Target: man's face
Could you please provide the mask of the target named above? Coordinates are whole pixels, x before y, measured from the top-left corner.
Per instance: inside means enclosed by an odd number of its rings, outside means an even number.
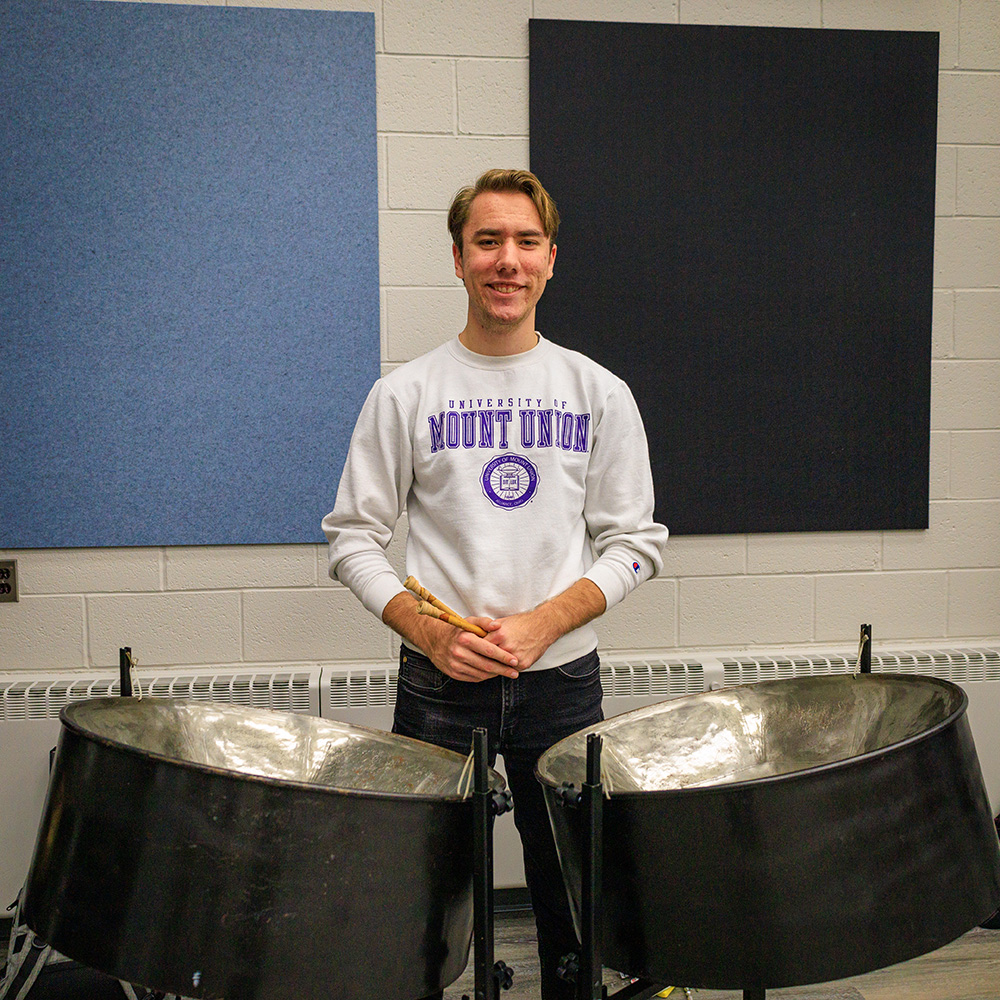
[[[553,271],[556,248],[545,235],[538,212],[529,196],[521,192],[483,192],[473,199],[463,233],[463,251],[459,253],[457,246],[453,248],[456,275],[463,280],[469,296],[470,313],[483,329],[502,331],[516,328],[529,320],[533,331],[535,307]]]

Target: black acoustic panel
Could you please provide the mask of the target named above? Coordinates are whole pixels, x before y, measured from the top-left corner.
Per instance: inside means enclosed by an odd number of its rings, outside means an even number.
[[[536,20],[530,21],[530,163],[557,200],[563,220],[555,273],[539,306],[539,328],[558,342],[584,351],[627,379],[647,424],[657,497],[657,517],[678,534],[926,528],[928,521],[930,363],[938,49],[937,33],[629,24]]]

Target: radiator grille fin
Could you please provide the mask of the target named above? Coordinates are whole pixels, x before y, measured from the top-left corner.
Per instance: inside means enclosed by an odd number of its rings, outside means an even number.
[[[64,707],[75,701],[107,696],[117,696],[119,692],[118,679],[92,679],[20,680],[6,683],[0,687],[0,720],[20,720],[56,718]]]
[[[845,673],[853,669],[854,663],[842,656],[830,655],[818,655],[812,656],[798,655],[786,657],[735,657],[722,659],[724,684],[728,686],[803,676],[809,676],[839,673]]]
[[[338,709],[394,706],[396,698],[397,679],[396,668],[372,667],[330,673],[326,683],[327,705],[333,709]]]
[[[900,653],[886,653],[873,655],[873,670],[891,672],[927,674],[956,682],[1000,681],[1000,651],[993,649],[951,649]]]
[[[993,649],[941,649],[929,650],[882,652],[872,654],[872,672],[884,672],[928,675],[955,682],[1000,681],[1000,651]],[[729,686],[783,678],[827,674],[847,673],[855,669],[856,659],[838,655],[803,654],[789,656],[758,657],[744,656],[723,658],[724,683]]]
[[[311,710],[310,677],[308,673],[287,672],[262,674],[161,676],[150,678],[138,677],[143,696],[185,698],[223,702],[308,714]],[[75,701],[118,696],[120,692],[119,678],[102,678],[18,679],[0,683],[0,720],[16,720],[56,718],[64,707]]]
[[[656,696],[665,698],[704,691],[704,670],[702,664],[691,661],[633,660],[627,662],[610,659],[601,662],[601,679],[605,697],[634,697]]]

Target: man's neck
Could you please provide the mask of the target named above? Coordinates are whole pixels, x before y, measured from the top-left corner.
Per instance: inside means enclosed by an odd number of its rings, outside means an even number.
[[[469,350],[475,353],[493,357],[509,356],[529,351],[537,345],[539,339],[534,329],[534,315],[528,321],[514,328],[502,326],[487,328],[475,322],[470,318],[465,328],[459,335],[460,342]]]

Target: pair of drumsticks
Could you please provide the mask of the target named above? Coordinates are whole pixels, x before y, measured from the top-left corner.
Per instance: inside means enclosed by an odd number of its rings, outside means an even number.
[[[420,585],[416,578],[410,575],[403,582],[404,587],[420,598],[417,609],[419,614],[437,618],[451,625],[473,633],[481,637],[486,637],[488,633],[480,627],[470,622],[449,607]]]

